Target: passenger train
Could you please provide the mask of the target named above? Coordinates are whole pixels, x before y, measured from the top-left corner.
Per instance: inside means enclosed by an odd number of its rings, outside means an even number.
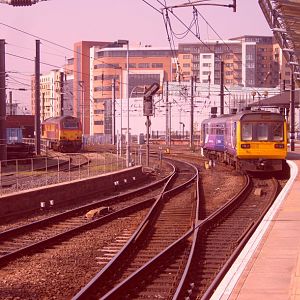
[[[259,110],[256,111],[246,110],[240,112],[207,119],[202,122],[201,127],[201,139],[200,144],[203,155],[211,159],[217,159],[231,165],[235,165],[236,169],[248,171],[279,171],[283,169],[283,162],[285,161],[287,153],[287,125],[285,119],[282,114]]]
[[[52,117],[47,119],[42,122],[42,134],[41,132],[42,139],[46,140],[47,147],[54,150],[62,152],[77,152],[81,149],[82,145],[82,128],[81,123],[79,119],[71,116],[63,116],[59,117]]]

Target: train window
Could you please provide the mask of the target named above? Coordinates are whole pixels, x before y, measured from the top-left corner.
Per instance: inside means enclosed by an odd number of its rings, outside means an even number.
[[[267,141],[268,139],[268,124],[264,123],[258,123],[257,126],[257,139],[260,141]]]
[[[274,123],[272,126],[272,130],[273,140],[276,141],[283,141],[283,124],[281,123]]]
[[[77,129],[78,127],[78,121],[74,119],[65,119],[63,122],[63,128],[72,129]]]
[[[253,137],[252,129],[252,125],[253,124],[244,122],[243,124],[242,122],[242,141],[250,141],[253,139],[252,135]]]

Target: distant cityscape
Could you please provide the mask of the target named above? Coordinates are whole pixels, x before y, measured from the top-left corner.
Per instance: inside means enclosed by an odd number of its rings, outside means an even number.
[[[224,66],[225,108],[227,112],[234,106],[240,108],[250,103],[277,93],[290,84],[290,68],[285,59],[279,46],[271,36],[255,36],[248,35],[225,40],[209,40],[204,43],[185,43],[179,44],[177,49],[137,45],[133,45],[126,41],[107,42],[93,41],[81,41],[74,44],[74,54],[61,69],[55,69],[40,77],[41,120],[62,115],[72,115],[81,119],[85,136],[101,136],[110,139],[113,121],[116,121],[116,126],[122,131],[121,120],[127,118],[127,99],[131,98],[129,110],[132,123],[132,130],[144,132],[144,119],[142,115],[142,96],[145,88],[155,82],[159,83],[161,87],[160,93],[155,99],[155,118],[161,118],[160,122],[153,122],[153,130],[157,130],[163,126],[166,115],[166,83],[168,82],[169,92],[174,128],[180,130],[180,124],[188,123],[190,104],[191,77],[195,82],[195,111],[197,123],[209,116],[211,106],[219,106],[219,92],[221,80],[221,61]],[[35,115],[35,79],[33,75],[31,85],[31,112]],[[115,115],[113,111],[113,97],[115,101]],[[129,62],[127,69],[127,57]]]

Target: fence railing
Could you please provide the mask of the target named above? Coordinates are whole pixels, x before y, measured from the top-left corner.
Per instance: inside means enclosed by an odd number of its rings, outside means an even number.
[[[33,158],[0,161],[0,198],[2,195],[27,190],[33,188],[86,178],[102,174],[119,170],[126,168],[126,156],[125,152],[121,154],[116,154],[112,152],[106,152],[102,153],[75,153],[71,155],[55,156],[44,156]],[[130,166],[137,165],[145,165],[146,162],[144,150],[140,148],[131,152],[131,161]]]

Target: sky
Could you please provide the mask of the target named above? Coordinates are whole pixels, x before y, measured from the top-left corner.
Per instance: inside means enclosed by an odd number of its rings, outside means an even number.
[[[30,88],[30,75],[34,73],[35,39],[41,39],[41,61],[49,65],[41,64],[41,72],[46,73],[54,68],[63,66],[68,58],[72,58],[73,43],[83,40],[108,41],[114,41],[120,39],[129,40],[131,44],[140,43],[146,45],[170,47],[162,15],[144,2],[147,2],[160,11],[164,3],[170,6],[188,2],[189,0],[69,0],[50,0],[40,2],[34,5],[26,7],[15,7],[0,3],[0,39],[6,39],[6,69],[8,73],[7,86],[13,88]],[[257,0],[237,0],[237,13],[230,8],[211,6],[197,6],[198,10],[210,26],[199,16],[200,40],[219,39],[211,28],[212,26],[222,39],[248,34],[253,35],[273,35],[261,11]],[[185,24],[189,25],[193,16],[193,9],[189,8],[174,8],[173,11]],[[14,102],[29,106],[30,102],[30,92],[13,91]],[[180,34],[187,29],[170,14],[170,18],[173,29]],[[190,34],[183,39],[175,40],[175,44],[186,42],[200,42],[194,35]],[[207,0],[206,3],[231,4],[233,0]]]

